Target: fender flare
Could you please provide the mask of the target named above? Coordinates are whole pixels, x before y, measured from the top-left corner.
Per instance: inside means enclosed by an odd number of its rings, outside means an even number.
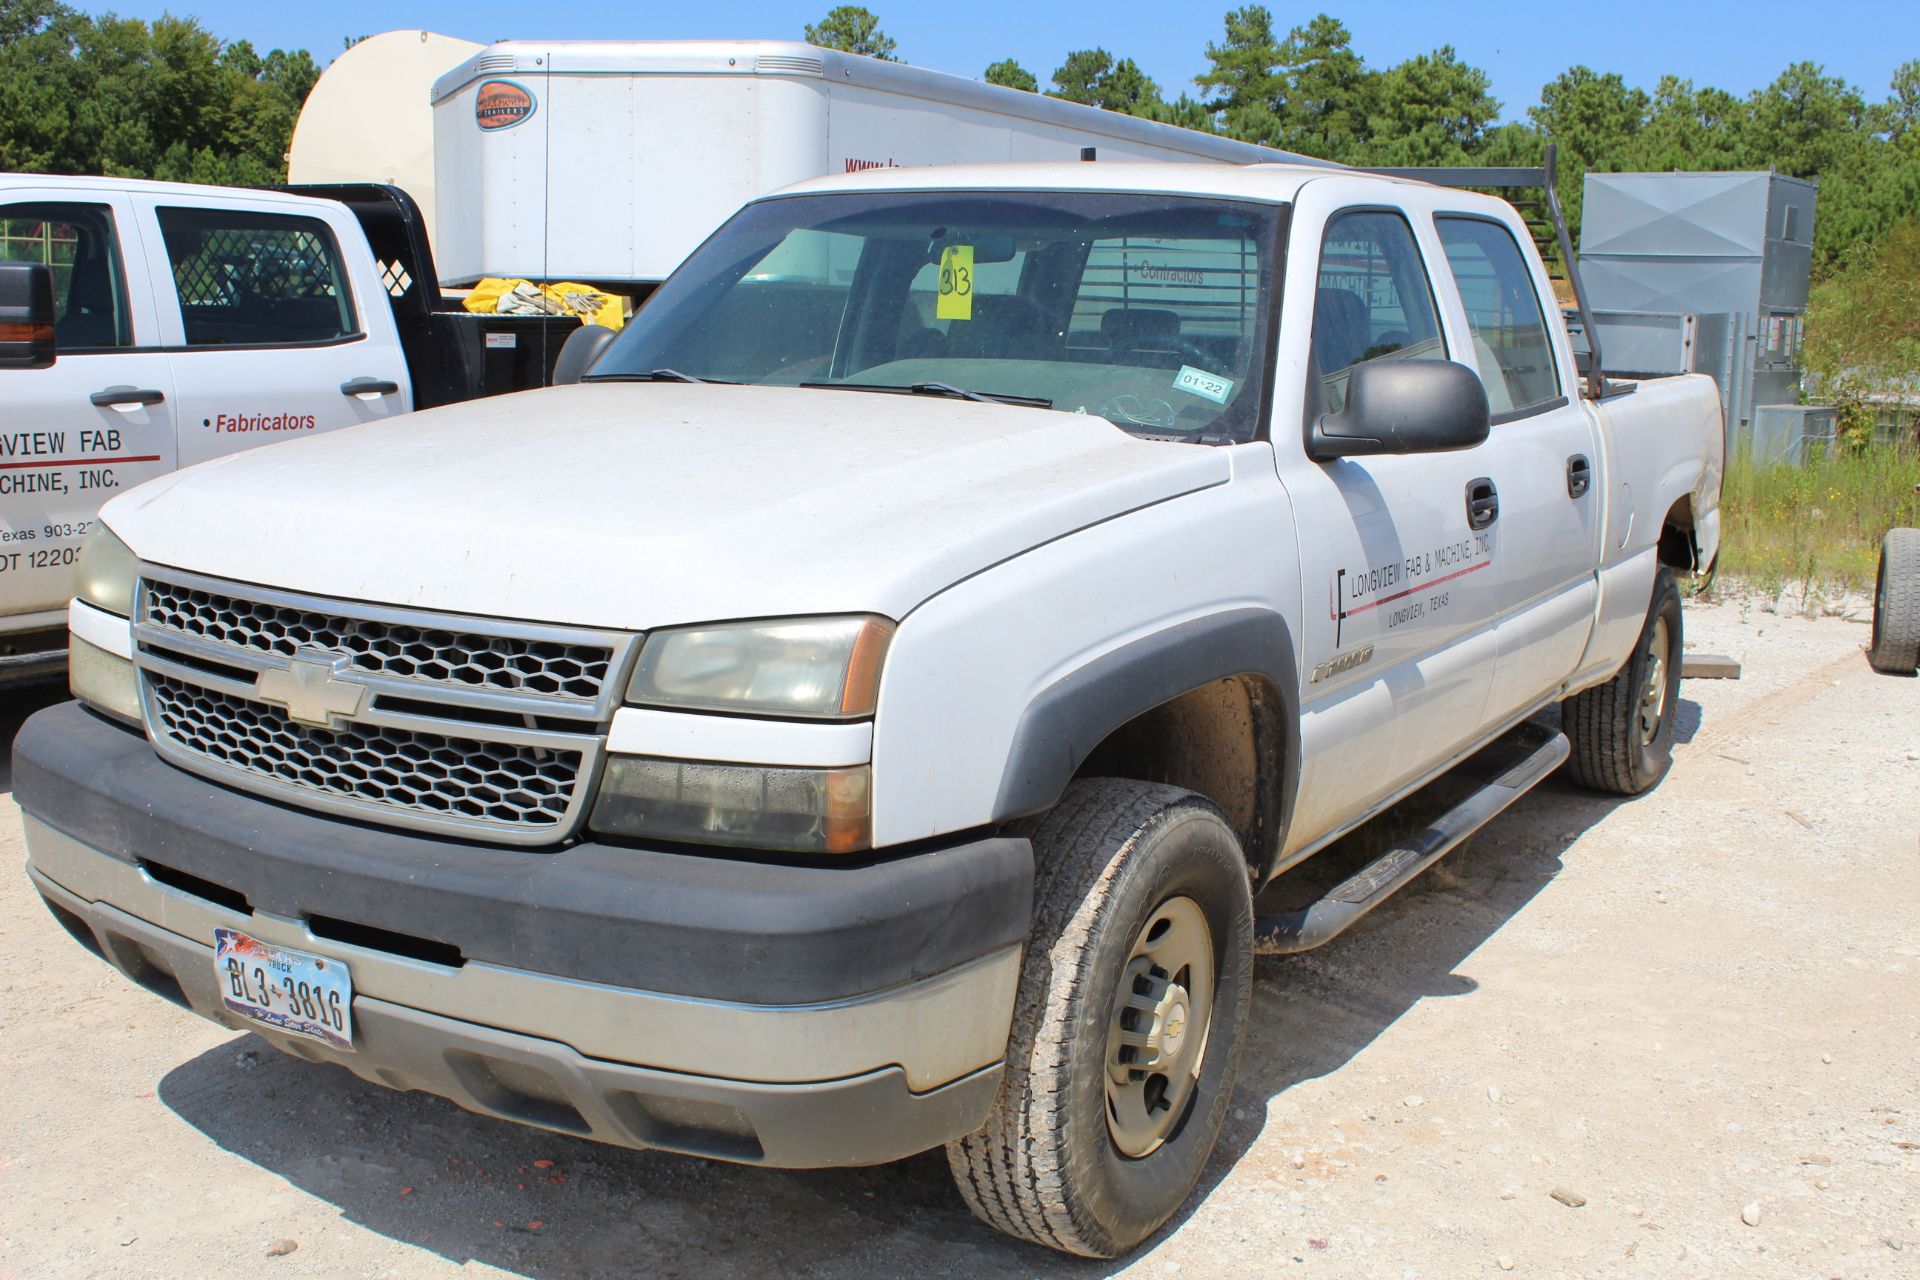
[[[1279,810],[1270,824],[1266,849],[1248,851],[1264,880],[1277,850],[1283,846],[1300,775],[1299,687],[1291,631],[1280,613],[1248,606],[1194,618],[1134,640],[1069,673],[1039,692],[1022,714],[1011,743],[996,800],[993,822],[1002,823],[1041,812],[1056,804],[1082,762],[1110,733],[1145,712],[1214,681],[1237,676],[1256,676],[1268,682],[1277,698],[1283,757],[1277,785]]]

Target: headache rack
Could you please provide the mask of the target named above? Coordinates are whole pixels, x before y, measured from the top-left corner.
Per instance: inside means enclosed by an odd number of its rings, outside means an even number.
[[[1547,143],[1542,167],[1443,167],[1375,168],[1364,171],[1452,188],[1485,190],[1502,194],[1522,214],[1543,260],[1551,262],[1557,251],[1574,298],[1589,349],[1583,372],[1589,398],[1597,400],[1632,389],[1605,381],[1598,328],[1593,322],[1556,186],[1556,144]]]

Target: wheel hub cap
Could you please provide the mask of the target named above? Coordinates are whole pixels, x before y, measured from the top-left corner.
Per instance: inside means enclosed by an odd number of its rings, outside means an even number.
[[[1659,732],[1665,707],[1667,692],[1666,673],[1670,646],[1668,626],[1665,617],[1656,619],[1639,716],[1640,733],[1643,744],[1651,744]]]
[[[1106,1086],[1110,1135],[1121,1152],[1137,1158],[1151,1153],[1166,1141],[1184,1118],[1198,1080],[1210,1019],[1214,971],[1210,931],[1198,905],[1183,896],[1166,902],[1151,915],[1135,942],[1114,1001],[1109,1027]]]

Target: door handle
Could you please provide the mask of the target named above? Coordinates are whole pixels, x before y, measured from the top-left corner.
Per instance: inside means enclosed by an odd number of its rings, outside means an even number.
[[[399,391],[398,384],[392,381],[375,379],[368,377],[359,377],[341,384],[339,390],[344,396],[369,398],[395,394]]]
[[[1576,454],[1569,458],[1567,464],[1567,484],[1568,494],[1571,499],[1577,499],[1583,496],[1590,488],[1592,476],[1590,462],[1585,455]]]
[[[1484,529],[1494,523],[1498,516],[1498,499],[1496,487],[1490,478],[1481,477],[1469,481],[1466,487],[1466,504],[1469,527],[1474,530]]]
[[[164,402],[165,396],[160,390],[136,388],[128,385],[116,385],[93,393],[89,396],[90,404],[99,407],[108,407],[124,411],[135,407],[157,405]]]

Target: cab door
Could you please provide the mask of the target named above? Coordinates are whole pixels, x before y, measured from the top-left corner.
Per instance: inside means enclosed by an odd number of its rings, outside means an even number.
[[[1481,731],[1494,659],[1493,627],[1498,610],[1491,572],[1504,536],[1498,522],[1473,515],[1476,489],[1493,469],[1488,448],[1315,461],[1304,450],[1305,420],[1286,421],[1285,408],[1305,404],[1308,421],[1339,409],[1352,368],[1371,359],[1458,359],[1459,334],[1448,334],[1433,286],[1431,263],[1439,252],[1429,224],[1406,199],[1407,187],[1383,184],[1379,205],[1327,208],[1318,195],[1332,186],[1350,200],[1357,184],[1345,179],[1303,187],[1295,209],[1273,433],[1280,474],[1294,511],[1304,584],[1302,651],[1302,774],[1293,829],[1295,848],[1351,823],[1447,760]]]
[[[1493,413],[1487,475],[1497,494],[1505,547],[1492,573],[1500,598],[1496,664],[1487,713],[1491,721],[1520,715],[1554,694],[1574,671],[1588,643],[1597,597],[1597,568],[1603,522],[1596,423],[1578,397],[1571,368],[1550,338],[1541,300],[1551,289],[1521,246],[1519,228],[1491,215],[1441,211],[1433,221],[1444,251],[1443,306],[1457,303]]]
[[[353,282],[380,278],[361,234],[345,210],[322,209],[306,202],[277,204],[211,195],[137,195],[164,339],[169,349],[181,408],[180,465],[185,466],[242,449],[392,416],[411,407],[411,388],[387,297],[355,290]]]
[[[79,547],[105,501],[125,489],[171,470],[176,463],[176,399],[168,357],[160,350],[155,308],[125,197],[116,192],[53,186],[9,188],[0,194],[0,258],[49,264],[54,274],[57,355],[48,368],[0,370],[0,633],[62,624],[72,590]]]

